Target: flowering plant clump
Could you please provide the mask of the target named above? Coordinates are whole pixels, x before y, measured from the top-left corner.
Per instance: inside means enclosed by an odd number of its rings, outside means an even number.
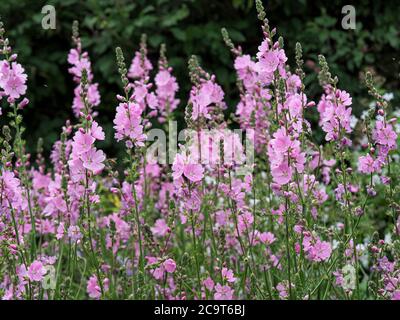
[[[48,159],[43,154],[41,139],[34,157],[26,151],[22,112],[29,103],[26,72],[10,44],[2,24],[0,28],[0,79],[1,117],[7,120],[0,133],[0,296],[4,299],[276,299],[400,299],[400,172],[398,112],[390,104],[391,97],[377,89],[370,74],[366,74],[365,85],[373,100],[370,107],[359,120],[352,114],[352,98],[336,77],[331,74],[325,57],[319,56],[319,78],[322,96],[314,101],[308,97],[300,43],[296,44],[295,68],[289,66],[282,39],[271,29],[260,1],[255,1],[262,27],[262,40],[254,57],[232,42],[226,29],[222,30],[223,39],[232,54],[239,94],[234,113],[228,117],[224,91],[215,75],[205,70],[194,55],[190,58],[188,66],[192,88],[187,97],[184,113],[185,130],[177,134],[174,122],[179,109],[178,83],[168,62],[166,46],[161,45],[158,65],[148,59],[145,35],[128,66],[121,48],[116,48],[116,62],[122,85],[115,99],[112,138],[124,147],[124,159],[109,159],[98,144],[107,136],[97,120],[101,100],[88,52],[83,50],[77,22],[73,24],[72,48],[67,57],[75,87],[71,106],[75,117],[66,121]],[[309,121],[311,114],[318,115],[317,124]],[[323,133],[323,141],[318,141],[316,132]]]

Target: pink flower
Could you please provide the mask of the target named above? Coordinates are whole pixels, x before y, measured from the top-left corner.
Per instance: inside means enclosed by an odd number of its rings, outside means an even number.
[[[69,72],[73,75],[79,80],[82,76],[82,71],[85,70],[88,72],[88,77],[90,81],[92,77],[91,70],[91,63],[89,59],[88,58],[87,54],[81,54],[77,51],[75,49],[71,49],[70,54],[68,57],[70,63],[72,62],[73,67],[69,68]]]
[[[162,279],[164,275],[165,271],[164,267],[162,266],[160,267],[159,267],[153,270],[152,273],[153,277],[158,280]]]
[[[128,77],[133,78],[140,78],[145,76],[149,71],[153,69],[153,67],[151,63],[148,59],[146,56],[143,64],[142,61],[141,53],[137,51],[136,53],[135,51],[135,56],[132,61],[131,64],[130,69],[129,67]]]
[[[4,94],[8,96],[13,99],[17,99],[26,93],[27,86],[26,85],[27,76],[23,67],[19,63],[15,62],[10,63],[3,59],[0,63],[0,87],[4,90]]]
[[[215,213],[216,222],[221,226],[222,226],[226,225],[228,217],[227,213],[225,211],[221,210],[220,210]]]
[[[105,139],[105,135],[103,130],[101,126],[100,127],[96,121],[93,121],[92,124],[90,131],[91,136],[95,139],[98,140],[103,140]]]
[[[139,83],[141,84],[136,85],[134,89],[134,94],[133,94],[135,101],[140,103],[144,102],[145,99],[148,94],[148,90],[147,86],[143,83]]]
[[[24,82],[21,78],[14,75],[11,75],[4,85],[4,90],[5,94],[14,99],[16,99],[25,94],[27,87],[24,83]]]
[[[89,57],[88,52],[82,52],[82,46],[80,38],[74,40],[76,47],[71,49],[68,55],[68,62],[72,65],[69,69],[69,73],[73,75],[73,79],[76,84],[74,91],[74,96],[72,108],[74,113],[76,117],[80,117],[80,113],[85,107],[81,95],[82,94],[81,79],[83,70],[85,70],[87,74],[87,78],[88,82],[87,87],[87,99],[89,108],[88,113],[92,115],[92,108],[99,105],[101,99],[97,83],[92,83],[93,75],[91,69],[91,63]]]
[[[208,277],[203,281],[203,285],[210,291],[212,291],[214,287],[214,281],[210,278],[212,277]]]
[[[307,258],[312,261],[317,262],[326,261],[330,258],[332,251],[332,249],[330,243],[325,241],[322,241],[318,238],[313,238],[307,235],[305,235],[303,239],[303,248],[304,250],[307,254]]]
[[[274,138],[271,142],[271,146],[272,146],[275,152],[283,154],[287,152],[288,150],[292,145],[292,141],[290,137],[286,134],[286,132],[285,128],[280,128],[275,132],[273,136]]]
[[[250,55],[241,55],[243,56],[239,56],[235,59],[234,66],[237,72],[238,76],[239,79],[243,81],[244,86],[249,89],[254,87],[256,83],[257,79],[256,64],[253,60],[252,62]]]
[[[300,88],[302,83],[301,84],[301,79],[296,75],[292,75],[287,78],[286,82],[288,89],[291,93],[296,93],[299,88]]]
[[[94,143],[95,139],[93,136],[87,133],[82,133],[79,129],[75,134],[73,140],[74,142],[72,143],[73,149],[77,154],[81,154],[87,152],[92,148],[92,144]]]
[[[332,251],[331,244],[325,241],[320,241],[318,240],[314,246],[311,254],[310,255],[311,259],[316,262],[325,261],[329,259]]]
[[[166,70],[162,70],[157,74],[155,78],[155,82],[158,87],[162,87],[167,85],[170,81],[171,80],[171,76],[169,72]]]
[[[42,281],[43,277],[46,273],[46,270],[43,265],[40,261],[35,260],[29,267],[27,271],[27,274],[30,280],[33,281],[39,282]]]
[[[179,99],[176,99],[175,96],[179,88],[176,79],[172,74],[172,68],[168,68],[168,63],[165,57],[160,57],[159,64],[159,71],[155,77],[156,89],[156,95],[152,94],[148,94],[147,101],[151,109],[155,109],[159,116],[158,119],[160,123],[163,123],[166,119],[169,113],[176,109],[179,103]]]
[[[117,112],[115,118],[113,122],[115,124],[114,129],[116,130],[115,137],[118,141],[125,139],[129,140],[133,144],[138,147],[144,146],[144,142],[147,138],[143,131],[143,127],[141,124],[142,119],[141,116],[142,110],[140,105],[136,103],[128,102],[130,103],[120,103],[117,108]]]
[[[375,128],[373,132],[373,139],[378,143],[381,145],[386,146],[392,150],[392,149],[396,148],[396,143],[397,135],[393,128],[391,124],[386,124],[382,121],[376,121]]]
[[[262,72],[271,73],[273,73],[277,68],[279,64],[279,60],[278,55],[276,51],[267,51],[261,56],[259,58],[258,66]]]
[[[238,225],[239,233],[240,233],[247,229],[250,229],[253,222],[254,222],[254,218],[251,212],[244,212],[238,216]]]
[[[391,273],[394,271],[395,265],[392,261],[391,263],[385,255],[383,258],[378,259],[378,269],[379,271],[383,271],[385,273]]]
[[[371,156],[370,154],[365,155],[367,156],[362,156],[359,158],[358,169],[361,173],[369,174],[378,171],[379,167],[375,161]]]
[[[190,100],[193,105],[193,110],[192,119],[196,121],[199,116],[204,116],[205,118],[209,118],[208,107],[212,104],[223,104],[224,93],[221,87],[212,80],[209,80],[201,84],[200,89],[194,88],[191,93]]]
[[[186,165],[185,165],[183,173],[190,181],[195,182],[202,180],[203,176],[204,168],[199,164],[188,164]]]
[[[173,273],[176,269],[176,264],[174,260],[172,259],[166,259],[168,260],[164,261],[163,265],[165,269],[165,271],[169,273]]]
[[[226,268],[222,268],[221,272],[222,276],[226,281],[231,282],[231,283],[236,281],[236,278],[235,278],[232,270]]]
[[[272,176],[274,180],[274,182],[278,183],[280,185],[284,185],[290,182],[293,174],[292,169],[289,165],[285,163],[282,163],[277,166],[272,168],[271,171]]]
[[[352,103],[352,99],[350,95],[350,94],[343,90],[337,90],[336,92],[336,96],[338,100],[339,104],[341,104],[345,106],[350,106]]]
[[[88,90],[87,95],[88,101],[91,106],[97,106],[100,104],[101,100],[100,94],[98,88],[98,83],[93,83],[88,86]]]
[[[81,235],[80,229],[79,227],[75,225],[72,225],[68,227],[68,236],[71,240],[76,241],[80,240],[82,237],[82,233]]]
[[[90,277],[87,283],[87,291],[89,295],[89,297],[96,299],[99,299],[101,296],[101,289],[98,283],[97,277],[94,275]]]
[[[279,294],[279,298],[285,300],[283,299],[287,299],[289,295],[288,294],[288,284],[285,282],[280,282],[276,287],[277,290]]]
[[[172,173],[173,179],[176,180],[180,178],[183,174],[185,163],[185,158],[180,154],[176,154],[172,167],[173,172]]]
[[[74,90],[74,96],[72,108],[76,117],[79,117],[80,113],[85,107],[81,97],[82,91],[81,85],[79,84]],[[100,104],[100,95],[98,89],[98,85],[97,83],[95,84],[89,84],[88,86],[87,95],[87,99],[89,103],[90,107],[96,106]],[[90,114],[91,110],[89,110]]]
[[[56,232],[57,230],[56,239],[58,240],[62,239],[64,235],[65,230],[64,229],[64,223],[62,222],[60,222],[59,227],[58,225]]]
[[[215,291],[214,298],[216,300],[232,300],[233,298],[233,296],[234,290],[232,289],[227,285],[222,286],[221,284],[217,283],[215,287]]]
[[[400,300],[400,290],[396,290],[393,294],[391,298],[391,300]]]
[[[241,55],[243,56],[239,56],[235,59],[234,66],[236,70],[245,70],[245,69],[254,67],[255,62],[251,60],[251,59],[250,55]]]
[[[201,203],[201,199],[202,200],[198,192],[197,191],[193,191],[191,195],[184,203],[185,208],[188,210],[198,211],[200,207]]]
[[[14,173],[3,169],[0,176],[0,184],[3,189],[1,193],[2,197],[0,197],[0,210],[3,205],[8,209],[10,202],[14,208],[20,209],[24,209],[27,205],[26,200],[23,196],[23,192],[21,186],[20,180],[16,177]]]
[[[70,49],[67,60],[68,62],[69,63],[73,65],[77,64],[79,61],[79,52],[75,49]]]
[[[176,156],[172,167],[173,173],[172,173],[174,180],[178,179],[183,175],[191,181],[196,182],[200,181],[203,177],[204,169],[200,164],[189,163],[189,159],[180,154],[176,154]]]
[[[155,82],[157,86],[157,96],[160,100],[165,99],[172,103],[175,106],[176,101],[174,100],[174,96],[178,89],[178,85],[176,81],[176,78],[172,76],[169,70],[170,69],[164,69],[159,71],[155,78]]]
[[[87,169],[92,171],[93,173],[97,173],[101,171],[104,167],[105,154],[100,150],[96,150],[94,147],[87,152],[82,155],[83,166]]]
[[[272,244],[276,239],[273,233],[269,232],[264,232],[259,234],[259,239],[262,243],[267,244]]]
[[[271,174],[275,183],[281,186],[289,183],[292,179],[293,174],[296,169],[298,173],[303,172],[305,163],[305,153],[300,150],[300,142],[293,136],[289,136],[284,127],[282,127],[275,132],[272,139],[268,145],[268,154],[271,165]]]
[[[158,237],[162,237],[166,235],[169,231],[170,229],[164,219],[157,219],[154,226],[150,228],[154,236]]]
[[[336,270],[338,271],[334,271],[333,274],[335,277],[335,285],[341,287],[343,286],[344,282],[344,280],[343,275],[341,270]]]
[[[327,133],[325,139],[328,141],[334,140],[338,140],[342,132],[348,133],[353,132],[350,125],[351,121],[351,115],[352,109],[347,107],[352,104],[352,100],[347,92],[339,90],[333,91],[333,87],[327,86],[325,90],[325,95],[322,96],[321,100],[318,105],[318,110],[320,114],[320,122],[322,125],[322,129]]]

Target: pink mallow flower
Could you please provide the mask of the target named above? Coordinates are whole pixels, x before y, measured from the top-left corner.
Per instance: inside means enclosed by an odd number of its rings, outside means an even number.
[[[71,240],[76,241],[80,240],[82,238],[82,234],[81,234],[79,226],[74,225],[70,225],[68,229],[68,236]]]
[[[176,156],[172,167],[174,180],[178,179],[183,175],[191,181],[196,182],[200,181],[203,177],[204,169],[200,164],[190,163],[188,159],[184,156],[180,154],[176,154]]]
[[[165,261],[164,261],[163,265],[165,269],[165,271],[169,273],[173,273],[176,269],[176,264],[174,260],[169,258]]]
[[[23,67],[19,63],[15,62],[10,63],[5,60],[0,60],[0,88],[4,89],[4,94],[12,99],[18,99],[26,93],[27,86],[26,85],[27,76]]]
[[[369,154],[365,155],[367,156],[361,156],[359,159],[358,166],[358,170],[362,173],[368,174],[376,172],[379,172],[380,168],[379,162],[373,159],[371,155]]]
[[[166,235],[170,229],[164,219],[157,219],[154,226],[150,228],[154,236],[158,237],[162,237]]]
[[[42,277],[46,274],[46,270],[43,265],[40,261],[35,260],[29,267],[27,271],[27,274],[30,280],[33,281],[39,282],[44,278]]]
[[[214,281],[210,278],[212,277],[210,277],[206,278],[203,282],[203,285],[210,291],[212,291],[214,288],[214,284],[215,286]]]
[[[308,259],[315,262],[327,261],[330,257],[332,252],[332,248],[329,242],[323,241],[322,241],[318,238],[310,237],[312,236],[305,235],[303,239],[303,247]]]
[[[214,298],[216,300],[232,300],[233,298],[234,290],[227,285],[222,286],[220,283],[217,283],[215,287],[215,291]]]
[[[275,242],[276,238],[273,233],[269,232],[264,232],[259,234],[259,239],[262,243],[267,244],[273,244],[271,243]]]
[[[147,138],[143,131],[143,125],[141,125],[142,118],[141,117],[142,110],[139,104],[131,102],[127,103],[120,103],[117,108],[117,112],[114,121],[113,119],[114,127],[115,131],[116,129],[115,137],[118,142],[124,139],[128,140],[127,146],[132,149],[133,145],[140,147],[144,146],[144,142]]]
[[[213,104],[223,105],[224,92],[221,87],[212,80],[209,80],[201,84],[200,88],[193,88],[191,93],[190,100],[193,104],[193,108],[192,119],[197,120],[201,116],[206,118],[210,118],[209,111],[208,107]]]
[[[87,283],[87,292],[91,298],[96,299],[100,299],[101,295],[101,289],[99,283],[98,285],[98,280],[96,276],[94,275],[92,275],[89,279]],[[103,287],[104,291],[107,291],[108,289],[109,280],[106,277],[103,282]]]
[[[373,139],[379,144],[387,147],[391,150],[395,149],[396,147],[396,143],[397,135],[393,128],[391,124],[384,123],[383,121],[377,121],[375,125],[375,129],[373,132]]]
[[[73,144],[72,142],[73,149],[76,154],[82,154],[91,150],[92,146],[95,141],[94,137],[88,133],[80,132],[82,131],[77,131],[73,138]]]
[[[104,169],[104,165],[105,155],[103,151],[92,148],[87,152],[82,155],[83,167],[87,169],[92,171],[93,173],[97,173]]]
[[[221,273],[223,278],[227,281],[232,283],[236,281],[236,277],[235,279],[234,274],[232,270],[226,268],[222,268],[222,269]]]

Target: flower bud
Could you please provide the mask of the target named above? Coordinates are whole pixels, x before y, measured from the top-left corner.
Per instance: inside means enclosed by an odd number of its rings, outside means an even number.
[[[308,102],[306,106],[309,107],[313,107],[317,104],[313,101],[309,101],[311,102]]]
[[[25,106],[29,104],[29,99],[27,99],[26,97],[19,103],[18,107],[19,109],[23,109]]]

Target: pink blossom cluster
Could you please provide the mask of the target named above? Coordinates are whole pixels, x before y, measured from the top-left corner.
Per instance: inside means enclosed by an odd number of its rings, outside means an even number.
[[[73,138],[71,155],[68,163],[70,167],[72,181],[76,182],[84,179],[86,170],[91,174],[99,174],[104,167],[105,154],[102,150],[97,150],[94,144],[96,140],[104,140],[105,137],[102,128],[98,125],[96,121],[92,121],[90,129],[86,131],[82,128],[76,132]]]
[[[158,120],[160,123],[164,123],[172,112],[178,107],[180,100],[176,98],[176,93],[178,92],[179,88],[176,78],[172,74],[173,70],[171,66],[169,68],[167,60],[165,57],[160,57],[159,64],[159,68],[158,72],[155,77],[156,91],[157,105],[155,109],[158,115]]]
[[[371,146],[370,153],[366,155],[359,158],[358,168],[361,173],[367,174],[371,174],[377,172],[381,172],[382,167],[387,163],[387,159],[388,155],[391,150],[396,150],[397,146],[397,134],[394,130],[392,124],[388,122],[380,120],[377,120],[372,135],[373,142],[373,146]]]
[[[300,142],[288,134],[285,128],[281,128],[276,132],[275,132],[268,146],[268,154],[271,165],[271,173],[275,183],[279,185],[284,185],[290,182],[295,172],[302,173],[304,169],[305,155],[300,148]]]
[[[81,98],[82,90],[81,81],[82,75],[82,71],[85,70],[87,74],[88,81],[87,94],[88,103],[92,106],[92,108],[97,106],[100,104],[101,100],[100,94],[98,88],[98,83],[93,83],[93,75],[91,69],[91,64],[88,52],[82,50],[81,41],[79,37],[73,39],[76,47],[71,49],[68,55],[68,62],[71,66],[69,69],[69,73],[73,75],[73,79],[76,84],[74,91],[74,96],[72,108],[74,113],[76,117],[80,116],[83,109],[85,108],[84,103]],[[90,111],[94,116],[97,114]]]
[[[329,259],[331,255],[332,251],[332,249],[330,243],[326,241],[321,241],[317,236],[316,238],[309,234],[310,233],[305,232],[303,235],[303,241],[302,243],[304,252],[306,253],[308,259],[317,262],[325,261]]]
[[[212,76],[210,80],[202,80],[200,84],[192,88],[190,95],[190,101],[193,105],[192,119],[195,121],[200,117],[203,117],[207,119],[211,118],[210,112],[212,107],[220,108],[224,109],[225,105],[223,101],[224,93],[222,89],[215,81],[215,77]]]
[[[0,87],[2,90],[0,93],[1,97],[6,96],[12,101],[21,97],[25,95],[27,88],[26,84],[27,76],[23,67],[18,62],[11,60],[6,60],[4,59],[0,61]],[[14,55],[13,59],[17,59]]]
[[[325,140],[332,141],[342,140],[344,137],[344,133],[351,133],[352,131],[350,124],[352,108],[348,107],[352,104],[352,99],[346,91],[332,88],[329,84],[325,88],[325,93],[318,104],[318,111],[320,114],[320,123],[324,132],[326,132]]]
[[[142,122],[142,110],[139,104],[132,102],[121,102],[118,106],[116,110],[116,115],[114,121],[115,137],[117,141],[125,140],[126,146],[131,149],[134,146],[139,147],[143,146],[146,139],[146,135],[144,134]]]

